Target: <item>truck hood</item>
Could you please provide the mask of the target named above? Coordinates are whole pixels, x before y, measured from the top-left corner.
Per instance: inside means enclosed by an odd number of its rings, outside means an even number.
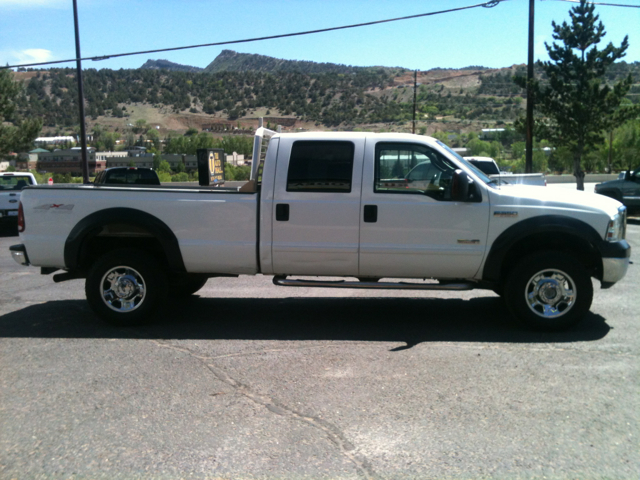
[[[546,187],[519,185],[509,185],[493,191],[492,206],[498,207],[503,206],[518,206],[528,208],[540,208],[591,213],[598,213],[605,214],[611,217],[615,215],[622,204],[614,199],[601,195],[589,192],[567,189],[558,189]]]

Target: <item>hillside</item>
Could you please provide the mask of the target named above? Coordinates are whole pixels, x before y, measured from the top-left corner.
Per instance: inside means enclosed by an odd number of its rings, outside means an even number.
[[[250,54],[240,53],[230,50],[223,50],[204,70],[205,73],[234,72],[257,72],[270,73],[295,72],[309,74],[322,74],[326,73],[341,74],[350,74],[367,71],[373,69],[387,71],[394,71],[403,70],[398,68],[378,67],[355,67],[330,63],[320,63],[308,61],[287,60],[256,54]]]
[[[183,132],[190,128],[216,130],[240,125],[253,125],[258,116],[277,117],[290,128],[379,129],[408,131],[413,115],[413,72],[405,69],[376,67],[365,68],[277,59],[259,55],[240,54],[226,49],[204,71],[162,60],[148,61],[143,68],[127,70],[85,70],[84,77],[87,120],[90,125],[100,125],[109,130],[128,131],[130,123],[143,119],[160,127],[160,133]],[[491,69],[475,66],[462,69],[435,69],[418,73],[417,112],[418,129],[430,132],[441,129],[460,131],[511,123],[524,113],[524,92],[511,81],[514,75],[525,75],[524,66]],[[25,85],[24,96],[20,99],[18,115],[43,117],[46,133],[66,133],[78,124],[75,69],[49,69],[13,73]],[[619,62],[609,71],[607,80],[612,82],[631,73],[636,79],[628,99],[636,104],[640,99],[640,62],[631,63]]]

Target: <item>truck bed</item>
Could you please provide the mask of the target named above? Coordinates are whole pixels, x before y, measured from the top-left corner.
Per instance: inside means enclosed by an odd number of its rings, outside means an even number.
[[[130,224],[137,216],[143,217],[146,213],[160,219],[176,237],[186,270],[193,273],[241,273],[252,274],[257,272],[257,227],[258,193],[240,193],[237,188],[186,186],[136,186],[55,185],[32,187],[24,190],[22,196],[26,227],[23,237],[29,248],[29,257],[32,264],[37,266],[67,268],[63,253],[70,237],[86,223],[99,221],[100,216],[119,215]],[[101,231],[98,236],[118,236],[118,231]]]

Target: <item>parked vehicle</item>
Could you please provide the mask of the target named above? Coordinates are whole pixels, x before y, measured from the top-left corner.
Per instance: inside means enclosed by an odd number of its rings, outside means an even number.
[[[21,244],[10,247],[16,262],[40,267],[43,274],[64,270],[54,276],[54,282],[83,277],[89,306],[104,320],[121,326],[149,320],[163,303],[197,291],[209,277],[266,274],[279,286],[431,290],[489,289],[503,296],[512,315],[534,328],[561,329],[576,324],[590,308],[593,294],[591,276],[607,289],[625,276],[631,251],[625,237],[626,209],[618,201],[585,192],[560,192],[524,186],[501,186],[435,138],[407,134],[341,133],[328,132],[280,134],[259,127],[255,138],[251,180],[241,188],[183,187],[168,186],[131,188],[106,184],[33,187],[23,193],[19,223]],[[417,167],[427,172],[419,181],[407,182]],[[264,158],[259,154],[266,139],[270,139]],[[345,277],[338,282],[326,277]]]
[[[98,173],[95,178],[94,184],[131,185],[161,185],[158,175],[153,169],[142,167],[113,167]]]
[[[21,195],[22,189],[28,186],[38,184],[33,174],[29,173],[15,172],[2,172],[0,175],[0,221],[4,221],[11,220],[16,221],[18,216],[18,208]]]
[[[640,210],[640,168],[636,168],[634,172],[630,170],[623,173],[621,178],[614,180],[600,183],[595,185],[594,189],[595,193],[610,197],[622,203],[632,211]]]
[[[491,178],[496,179],[505,184],[547,186],[545,175],[542,173],[520,174],[514,174],[510,172],[501,172],[495,160],[489,157],[464,157],[467,161],[487,175]]]

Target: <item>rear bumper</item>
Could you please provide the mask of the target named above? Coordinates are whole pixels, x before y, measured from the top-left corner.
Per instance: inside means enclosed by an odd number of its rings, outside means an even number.
[[[18,209],[0,209],[0,221],[9,220],[17,220],[18,216]]]
[[[13,259],[19,264],[25,266],[29,266],[30,264],[28,256],[26,251],[26,247],[22,244],[14,245],[9,248]]]

